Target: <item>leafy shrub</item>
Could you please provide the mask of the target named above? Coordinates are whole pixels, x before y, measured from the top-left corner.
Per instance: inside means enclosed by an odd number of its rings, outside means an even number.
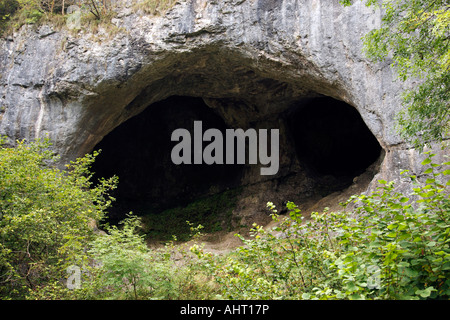
[[[288,203],[289,216],[279,216],[272,203],[267,203],[273,218],[279,224],[270,230],[254,224],[249,240],[241,236],[244,245],[228,254],[216,256],[206,252],[198,243],[192,246],[170,243],[160,249],[150,249],[139,232],[140,219],[131,215],[120,226],[106,227],[107,234],[95,234],[89,222],[100,220],[111,201],[105,194],[117,184],[116,178],[101,180],[96,188],[91,185],[89,167],[97,154],[88,155],[70,164],[66,172],[51,167],[56,158],[49,150],[49,141],[39,141],[29,144],[20,141],[16,148],[0,148],[0,293],[3,298],[64,299],[375,299],[448,299],[450,295],[450,224],[450,198],[448,176],[450,162],[435,164],[431,153],[422,163],[428,167],[421,178],[403,173],[414,185],[409,195],[397,191],[393,182],[379,181],[380,185],[374,193],[352,196],[344,206],[354,202],[357,208],[351,211],[314,213],[306,221],[294,203]],[[81,287],[71,291],[67,271],[74,266],[82,270]],[[202,227],[190,224],[190,230],[196,240]]]
[[[449,175],[450,170],[435,171],[438,165],[431,162],[432,154],[422,163],[431,167],[424,172],[429,176],[424,183],[420,183],[415,176],[409,176],[415,184],[413,191],[409,197],[405,197],[402,193],[396,192],[392,182],[380,181],[382,186],[370,196],[362,195],[351,199],[360,204],[354,217],[348,217],[336,228],[341,234],[336,237],[345,250],[331,266],[332,270],[336,270],[348,293],[355,297],[378,297],[386,299],[448,298],[450,294],[450,252],[449,248],[450,236],[450,196],[448,190],[449,183],[443,183],[437,179]],[[364,280],[367,276],[367,268],[372,266],[377,270],[378,288],[367,288],[367,284]],[[450,165],[449,161],[443,165]]]
[[[221,287],[222,297],[230,299],[421,299],[425,298],[448,299],[450,295],[450,223],[450,196],[448,188],[450,182],[440,182],[440,178],[447,179],[450,170],[443,170],[450,162],[440,165],[432,163],[432,154],[422,163],[431,167],[424,172],[428,177],[423,183],[415,176],[408,176],[416,184],[409,197],[396,191],[393,182],[380,181],[380,187],[373,194],[353,196],[346,205],[352,201],[359,206],[354,212],[336,212],[313,213],[310,220],[305,222],[298,208],[292,203],[288,203],[289,216],[284,219],[277,215],[275,207],[268,203],[274,219],[280,222],[279,226],[269,231],[254,224],[251,240],[242,238],[244,245],[233,254],[219,259],[196,247],[192,248],[207,268],[210,274]]]
[[[195,298],[204,299],[213,296],[214,289],[184,246],[170,244],[159,249],[150,249],[138,233],[141,222],[137,217],[131,215],[118,226],[106,227],[107,233],[95,231],[95,222],[103,218],[112,200],[106,193],[117,186],[117,178],[100,179],[97,186],[92,185],[89,168],[95,159],[97,152],[79,159],[69,165],[65,172],[53,167],[57,157],[49,150],[50,142],[40,140],[32,143],[18,142],[15,148],[0,147],[0,298],[5,299],[189,299]],[[72,274],[69,270],[78,270],[80,278],[77,287],[69,286]],[[192,235],[198,234],[201,228],[191,226]],[[184,257],[180,266],[175,258]]]
[[[45,290],[33,296],[37,298],[57,297],[67,299],[113,299],[117,300],[130,299],[207,299],[213,296],[214,290],[200,270],[193,256],[188,254],[184,246],[175,246],[173,242],[169,243],[164,247],[157,249],[149,249],[139,232],[141,221],[139,217],[130,214],[127,218],[122,221],[120,227],[114,226],[106,228],[107,233],[96,237],[90,244],[84,260],[84,264],[76,266],[84,270],[84,276],[80,285],[76,290],[70,290],[61,283],[48,286]],[[200,227],[190,228],[197,233]],[[176,262],[180,257],[184,257],[180,263]]]
[[[19,8],[19,4],[17,0],[4,0],[0,1],[0,31],[1,33],[6,26],[7,22],[10,18],[17,10]]]
[[[19,142],[15,148],[0,147],[0,284],[0,293],[2,297],[22,297],[29,290],[35,290],[53,281],[64,278],[67,264],[76,263],[80,252],[83,252],[84,246],[94,237],[94,224],[103,217],[105,211],[112,201],[107,195],[107,191],[116,187],[116,178],[102,179],[96,187],[92,186],[88,169],[97,154],[85,156],[68,165],[67,171],[61,171],[51,165],[57,159],[49,150],[48,140],[31,143]]]
[[[143,294],[149,295],[150,292],[157,291],[159,286],[163,285],[164,279],[167,279],[169,275],[168,270],[156,264],[150,264],[150,253],[142,237],[135,232],[140,223],[139,218],[130,216],[122,222],[123,228],[120,229],[116,226],[109,227],[107,235],[97,237],[91,244],[90,252],[95,260],[100,264],[102,283],[105,287],[110,287],[116,294],[124,291],[125,297],[131,297],[136,299]]]

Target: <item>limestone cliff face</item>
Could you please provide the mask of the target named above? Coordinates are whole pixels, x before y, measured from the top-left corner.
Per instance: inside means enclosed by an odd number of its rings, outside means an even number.
[[[419,158],[396,136],[394,128],[394,115],[398,111],[401,86],[387,63],[372,64],[363,56],[361,37],[380,23],[380,13],[367,8],[358,1],[351,7],[345,8],[335,0],[181,0],[163,16],[152,17],[133,10],[131,4],[124,4],[112,21],[120,30],[112,34],[100,29],[96,35],[84,29],[77,34],[67,30],[59,30],[47,25],[37,28],[25,26],[13,35],[0,41],[0,133],[12,139],[31,139],[49,134],[57,150],[67,162],[90,151],[111,131],[126,120],[140,113],[151,104],[174,95],[200,97],[221,116],[229,126],[247,128],[257,123],[277,126],[277,116],[297,101],[325,95],[344,101],[357,109],[363,120],[385,151],[385,157],[376,178],[392,179],[400,169],[418,169]],[[293,165],[288,155],[281,166]]]

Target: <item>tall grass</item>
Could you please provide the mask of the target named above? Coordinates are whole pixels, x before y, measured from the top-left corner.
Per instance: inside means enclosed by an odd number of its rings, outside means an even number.
[[[147,14],[154,15],[163,15],[169,9],[178,1],[174,0],[135,0],[133,7],[134,10],[140,10]]]

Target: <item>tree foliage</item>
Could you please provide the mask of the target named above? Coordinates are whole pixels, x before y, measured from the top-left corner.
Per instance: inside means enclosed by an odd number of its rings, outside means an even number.
[[[5,28],[7,24],[7,23],[11,17],[19,8],[19,4],[17,0],[1,0],[0,3],[0,32],[2,32]]]
[[[422,177],[402,173],[414,184],[410,194],[398,192],[393,182],[379,181],[380,187],[373,193],[352,196],[346,204],[355,203],[357,208],[351,211],[314,213],[306,221],[294,203],[287,203],[288,216],[280,216],[272,203],[267,204],[277,225],[270,230],[254,224],[250,238],[241,237],[243,246],[226,254],[217,256],[205,251],[201,245],[175,245],[171,243],[160,249],[150,249],[139,234],[141,220],[131,215],[119,226],[105,227],[106,233],[94,234],[91,222],[102,218],[110,202],[106,192],[116,186],[116,179],[101,180],[97,186],[91,185],[89,167],[97,154],[88,155],[70,164],[68,170],[62,172],[51,165],[55,157],[49,150],[48,142],[40,141],[28,144],[21,142],[14,148],[0,148],[0,294],[2,298],[63,299],[209,299],[215,298],[240,299],[448,299],[450,295],[450,197],[449,162],[435,164],[431,153],[422,163],[426,168]],[[74,266],[82,271],[80,286],[74,289],[69,287],[67,269]],[[191,226],[191,232],[198,238],[201,227]]]
[[[64,278],[65,268],[68,263],[76,263],[83,246],[93,238],[95,222],[101,219],[111,202],[106,192],[116,187],[116,178],[102,179],[97,186],[92,186],[88,169],[94,160],[96,154],[86,156],[71,163],[65,172],[50,165],[55,161],[55,157],[49,150],[49,141],[39,141],[28,144],[22,141],[14,148],[0,147],[0,292],[3,297],[23,296],[28,290],[35,290],[51,281]]]
[[[140,293],[146,289],[157,287],[159,275],[151,269],[149,250],[142,237],[137,234],[136,230],[140,225],[140,220],[135,217],[131,216],[122,222],[123,228],[120,229],[116,226],[109,227],[107,235],[96,238],[91,245],[90,252],[93,256],[101,265],[102,283],[106,286],[110,286],[115,291],[121,291],[125,288],[126,295],[131,295],[134,299],[138,299]]]
[[[449,299],[450,293],[450,182],[444,183],[450,173],[449,162],[440,165],[432,162],[432,154],[422,163],[428,166],[426,180],[421,182],[414,176],[407,176],[416,184],[412,192],[406,195],[395,190],[393,182],[381,181],[377,191],[369,195],[355,195],[347,203],[355,202],[359,207],[354,211],[313,213],[310,220],[304,221],[300,211],[294,203],[288,203],[289,217],[280,217],[272,203],[267,203],[274,219],[279,222],[277,227],[268,230],[254,224],[252,239],[242,238],[244,245],[233,254],[220,259],[193,246],[194,251],[220,286],[222,297],[229,299],[428,299]]]
[[[405,91],[403,97],[404,110],[398,114],[398,124],[399,131],[403,138],[419,149],[433,141],[440,141],[449,138],[449,126],[450,114],[449,110],[450,90],[450,3],[446,0],[394,0],[388,1],[366,0],[366,6],[381,7],[383,14],[381,27],[370,31],[364,38],[364,46],[367,56],[376,61],[392,59],[392,65],[396,70],[401,81],[418,81],[412,88]],[[353,0],[342,0],[343,5],[350,5]]]
[[[92,274],[97,274],[97,281],[90,280],[83,285],[97,294],[92,298],[99,299],[182,299],[186,296],[198,298],[196,294],[207,294],[206,285],[193,282],[191,273],[194,274],[190,264],[191,259],[186,255],[182,267],[176,265],[172,259],[172,251],[173,247],[169,244],[159,249],[150,249],[145,242],[143,236],[138,233],[141,226],[141,219],[129,213],[127,218],[122,221],[120,227],[114,226],[106,227],[107,235],[98,236],[90,245],[88,252],[91,260],[97,261],[98,266],[90,269]],[[182,248],[178,247],[178,254],[184,254]],[[196,287],[202,288],[199,293]]]

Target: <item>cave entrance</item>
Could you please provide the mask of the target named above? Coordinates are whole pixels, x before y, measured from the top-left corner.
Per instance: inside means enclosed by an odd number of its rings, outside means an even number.
[[[183,128],[189,130],[193,138],[193,124],[195,120],[202,121],[203,130],[214,128],[225,132],[226,126],[221,117],[205,104],[201,98],[178,96],[174,96],[153,104],[136,116],[121,124],[106,136],[93,150],[102,150],[92,169],[97,177],[108,177],[114,175],[119,177],[119,187],[114,193],[115,201],[109,213],[109,222],[115,223],[124,218],[129,211],[139,215],[145,215],[160,212],[166,209],[185,205],[201,197],[215,194],[238,187],[243,169],[243,165],[208,165],[204,164],[176,165],[172,162],[171,155],[172,148],[179,142],[171,141],[172,132],[176,129]],[[185,216],[183,223],[190,218]]]
[[[231,212],[241,189],[246,189],[251,208],[240,207],[254,217],[254,212],[268,218],[264,203],[276,198],[279,204],[285,201],[299,202],[325,196],[350,186],[355,178],[365,172],[380,157],[382,150],[377,140],[366,126],[358,111],[346,103],[328,97],[308,98],[298,101],[276,114],[269,115],[260,122],[250,123],[256,127],[280,127],[280,153],[281,165],[279,173],[274,176],[259,176],[259,170],[253,170],[250,165],[208,164],[175,165],[171,158],[171,150],[180,142],[171,140],[172,132],[179,128],[187,129],[194,137],[194,121],[202,121],[203,132],[211,128],[219,129],[224,134],[229,127],[224,120],[224,112],[236,106],[229,104],[220,111],[205,104],[202,98],[182,96],[173,96],[149,106],[142,112],[120,125],[107,135],[94,149],[102,151],[92,169],[100,177],[119,176],[119,186],[114,195],[117,199],[109,213],[109,222],[114,223],[123,219],[129,211],[150,218],[146,222],[148,232],[166,232],[165,236],[178,233],[178,227],[185,224],[186,220],[205,225],[205,215],[210,215],[208,232],[233,225]],[[284,119],[284,125],[280,126],[280,119]],[[203,148],[210,143],[204,141]]]
[[[358,111],[353,107],[344,102],[328,97],[307,99],[295,105],[288,113],[288,124],[295,146],[297,157],[309,176],[318,182],[319,188],[331,192],[348,187],[352,182],[354,178],[365,172],[381,155],[382,149],[377,140],[365,124]]]

